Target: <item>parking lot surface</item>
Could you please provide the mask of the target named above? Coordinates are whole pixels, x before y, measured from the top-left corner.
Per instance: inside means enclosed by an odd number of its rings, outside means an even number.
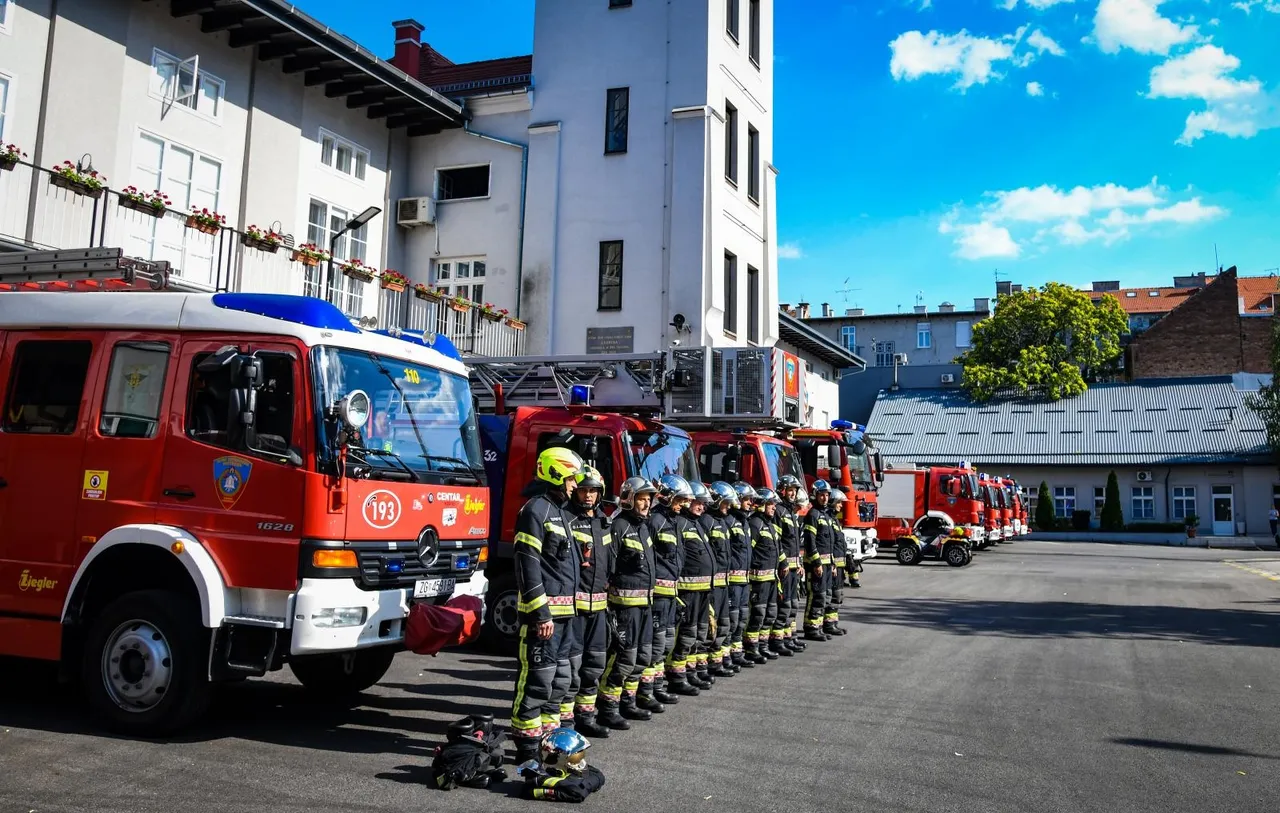
[[[643,724],[594,743],[589,756],[607,775],[607,786],[587,806],[614,811],[736,810],[741,811],[1275,811],[1280,794],[1280,585],[1280,557],[1273,553],[1022,541],[978,554],[972,565],[956,570],[936,561],[907,569],[886,558],[868,565],[861,591],[847,590],[843,616],[851,634],[725,681]],[[305,693],[285,672],[222,691],[208,719],[177,741],[147,742],[113,738],[93,729],[42,667],[0,661],[0,811],[404,811],[529,809],[512,784],[488,790],[435,791],[425,784],[432,753],[448,722],[472,711],[508,715],[515,661],[470,649],[429,658],[402,653],[382,684],[345,709]]]

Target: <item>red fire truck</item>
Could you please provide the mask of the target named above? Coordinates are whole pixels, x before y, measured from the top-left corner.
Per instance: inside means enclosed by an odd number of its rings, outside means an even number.
[[[844,526],[847,548],[856,560],[874,558],[878,553],[878,490],[883,480],[884,469],[881,455],[874,447],[863,426],[840,420],[832,421],[830,429],[795,429],[788,436],[799,455],[809,486],[817,479],[825,479],[846,494],[849,506],[844,513]]]
[[[895,542],[898,538],[915,533],[918,525],[930,516],[945,516],[976,548],[984,544],[986,539],[986,509],[977,476],[969,469],[957,467],[926,467],[922,468],[889,468],[885,473],[879,496],[881,538],[888,542]]]
[[[979,473],[979,486],[983,494],[987,510],[987,521],[988,541],[993,544],[1011,539],[1013,535],[1012,521],[1013,517],[1013,510],[1007,495],[998,478],[986,473]]]
[[[263,675],[288,663],[301,683],[330,695],[367,689],[383,676],[401,645],[410,604],[484,593],[488,502],[475,413],[465,368],[448,340],[403,339],[359,329],[334,306],[310,297],[180,291],[163,268],[122,259],[118,249],[47,253],[0,261],[0,375],[6,383],[0,457],[0,654],[60,661],[65,678],[79,679],[93,709],[115,729],[144,736],[173,732],[203,711],[214,683]]]

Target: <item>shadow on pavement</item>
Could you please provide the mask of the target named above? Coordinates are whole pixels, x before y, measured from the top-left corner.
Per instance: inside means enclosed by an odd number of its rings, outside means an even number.
[[[1212,746],[1173,741],[1138,738],[1112,738],[1112,743],[1162,750],[1179,751],[1192,754],[1203,755],[1216,755],[1278,760],[1280,756],[1257,753],[1228,747]]]
[[[1280,647],[1280,613],[1251,610],[1191,608],[1187,607],[1110,605],[1053,601],[1025,602],[922,598],[867,598],[857,601],[855,620],[860,624],[917,627],[943,631],[958,635],[980,635],[1013,637],[1104,638],[1180,641],[1209,644],[1266,647]]]

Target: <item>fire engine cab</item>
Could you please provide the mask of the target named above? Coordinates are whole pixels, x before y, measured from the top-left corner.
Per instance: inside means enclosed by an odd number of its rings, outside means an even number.
[[[181,728],[204,710],[214,683],[262,675],[288,664],[301,683],[329,695],[365,690],[383,676],[403,643],[405,620],[413,602],[442,603],[454,595],[484,595],[488,506],[476,419],[466,369],[447,339],[399,337],[362,330],[326,301],[310,297],[182,291],[166,273],[120,257],[74,262],[50,252],[0,266],[0,378],[5,384],[0,441],[0,654],[59,661],[65,678],[79,681],[92,708],[109,726],[132,734],[159,735]]]

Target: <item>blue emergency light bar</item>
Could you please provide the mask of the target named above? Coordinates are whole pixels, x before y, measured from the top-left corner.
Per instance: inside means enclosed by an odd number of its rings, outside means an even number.
[[[212,302],[215,306],[295,323],[318,329],[356,333],[360,332],[342,311],[329,302],[313,297],[292,295],[248,293],[219,293],[213,295]]]
[[[417,331],[404,331],[396,329],[382,329],[371,332],[432,349],[451,359],[461,360],[461,355],[452,341],[444,335]]]
[[[850,430],[854,428],[855,424],[849,421],[843,420],[833,420],[831,423],[830,428],[834,430]]]
[[[587,406],[590,402],[590,385],[580,385],[572,386],[570,392],[570,405],[577,406]]]

